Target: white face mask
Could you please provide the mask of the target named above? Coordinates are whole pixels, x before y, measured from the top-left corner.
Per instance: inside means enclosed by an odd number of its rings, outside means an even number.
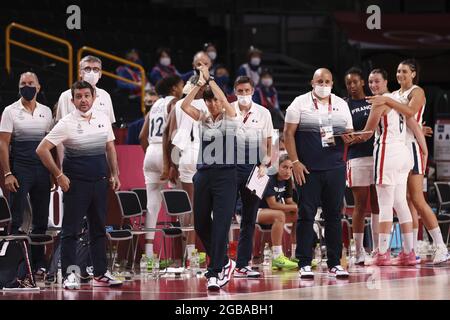
[[[316,85],[314,88],[314,92],[317,96],[321,98],[325,98],[329,96],[330,96],[332,88],[333,87],[326,86],[322,86]]]
[[[257,57],[253,57],[252,59],[251,57],[250,63],[254,66],[259,66],[261,62],[261,58]]]
[[[249,106],[252,102],[252,96],[250,95],[237,95],[238,103],[239,104],[245,106]]]
[[[273,83],[273,79],[271,78],[265,78],[261,79],[261,84],[266,87],[270,87]]]
[[[164,58],[160,58],[160,64],[164,66],[169,66],[171,63],[171,58],[169,57],[162,57]]]
[[[207,54],[211,60],[215,60],[217,57],[217,52],[215,51],[208,51]]]
[[[78,109],[75,109],[75,113],[79,115],[80,116],[85,117],[89,117],[92,113],[92,108],[86,112],[83,112]]]
[[[94,87],[95,87],[99,79],[100,73],[96,73],[92,71],[88,73],[85,72],[83,76],[83,80],[87,82],[93,86]]]

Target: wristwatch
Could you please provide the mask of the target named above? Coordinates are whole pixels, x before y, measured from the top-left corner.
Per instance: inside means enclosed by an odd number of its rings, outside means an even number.
[[[215,80],[214,76],[210,75],[208,79],[207,81],[206,79],[206,84],[209,84],[210,81],[215,81]]]

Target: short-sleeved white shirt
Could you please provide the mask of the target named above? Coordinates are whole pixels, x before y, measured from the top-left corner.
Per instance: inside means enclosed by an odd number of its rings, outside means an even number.
[[[329,105],[328,101],[323,104],[316,100],[318,109],[316,109],[313,99],[312,91],[297,97],[287,109],[285,123],[298,124],[295,140],[297,152],[300,161],[305,164],[308,170],[327,170],[345,166],[343,159],[344,145],[341,138],[335,138],[336,146],[330,147],[323,147],[320,132],[320,118],[322,122],[322,126],[327,126],[332,125],[335,134],[339,134],[353,129],[353,121],[347,103],[341,98],[331,93],[331,122],[330,124]]]
[[[65,174],[72,178],[87,180],[95,180],[107,176],[106,151],[106,144],[115,139],[110,121],[105,114],[97,110],[93,110],[90,121],[83,117],[75,110],[60,120],[45,138],[54,145],[63,144],[65,153],[63,166]]]
[[[11,161],[26,164],[39,164],[41,163],[35,152],[36,148],[51,128],[53,123],[52,114],[50,108],[37,102],[35,110],[31,113],[24,107],[20,99],[4,109],[1,119],[0,126],[0,132],[4,132],[11,133]]]
[[[108,92],[100,88],[96,87],[95,90],[96,97],[93,104],[92,109],[102,111],[109,119],[111,124],[112,123],[116,122],[114,111],[111,98]],[[55,119],[58,121],[65,116],[75,110],[75,107],[71,100],[72,98],[71,90],[70,89],[63,92],[60,96],[58,103]]]

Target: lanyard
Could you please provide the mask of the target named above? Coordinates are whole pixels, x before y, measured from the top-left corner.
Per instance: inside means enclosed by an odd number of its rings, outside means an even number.
[[[248,112],[244,118],[243,121],[244,125],[245,124],[252,112]]]
[[[323,126],[322,118],[320,114],[317,102],[317,100],[311,93],[313,102],[314,104],[315,110],[317,110],[318,114],[320,128],[321,127]],[[331,99],[331,95],[329,96],[328,109],[328,119],[329,125],[332,125],[332,108]]]

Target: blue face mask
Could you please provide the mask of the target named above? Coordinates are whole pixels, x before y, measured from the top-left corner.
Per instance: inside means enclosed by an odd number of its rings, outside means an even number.
[[[30,101],[35,97],[37,89],[35,88],[37,87],[24,86],[19,89],[20,94],[25,100]]]
[[[216,83],[220,86],[227,85],[229,84],[229,76],[223,75],[225,76],[215,77],[215,79]]]

